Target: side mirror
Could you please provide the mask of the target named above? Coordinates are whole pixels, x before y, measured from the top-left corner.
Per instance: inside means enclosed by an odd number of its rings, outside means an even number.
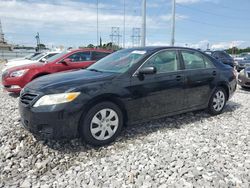
[[[46,62],[46,58],[43,58],[39,61],[42,62]]]
[[[155,67],[151,66],[152,67],[145,67],[140,69],[139,71],[139,75],[140,75],[155,74],[157,71]]]
[[[70,58],[65,58],[67,59],[62,60],[62,63],[66,65],[70,64],[72,61]]]

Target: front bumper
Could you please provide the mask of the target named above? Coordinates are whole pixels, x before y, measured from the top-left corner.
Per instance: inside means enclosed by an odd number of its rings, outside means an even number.
[[[4,74],[8,74],[4,72],[3,71],[2,78],[2,85],[5,87],[3,88],[9,92],[19,93],[24,86],[25,86],[26,80],[25,81],[23,77],[10,77]]]
[[[75,102],[65,104],[55,105],[36,107],[32,107],[32,104],[26,104],[22,103],[20,98],[19,103],[19,110],[21,117],[21,121],[24,127],[34,134],[34,135],[44,139],[49,139],[70,138],[74,138],[78,136],[78,128],[79,122],[81,115],[80,104],[72,104]],[[36,99],[32,102],[34,103]]]

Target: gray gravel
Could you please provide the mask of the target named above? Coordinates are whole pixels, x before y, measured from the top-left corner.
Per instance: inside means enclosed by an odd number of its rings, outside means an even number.
[[[100,148],[92,148],[81,143],[79,139],[68,141],[52,141],[48,142],[38,141],[27,131],[21,126],[18,110],[18,97],[9,94],[0,89],[0,187],[125,187],[243,187],[250,187],[250,91],[238,89],[234,96],[226,107],[223,114],[213,117],[202,111],[165,118],[139,125],[129,126],[122,134],[114,144]]]

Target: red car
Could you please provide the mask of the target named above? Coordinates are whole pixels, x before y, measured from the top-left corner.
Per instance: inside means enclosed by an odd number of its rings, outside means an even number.
[[[5,89],[9,92],[19,93],[24,86],[31,81],[36,78],[42,76],[53,73],[64,71],[75,69],[85,68],[96,62],[98,60],[112,53],[111,51],[100,49],[77,49],[79,50],[67,51],[63,52],[54,56],[50,58],[44,63],[40,62],[36,63],[13,67],[6,70],[2,73],[2,83]]]

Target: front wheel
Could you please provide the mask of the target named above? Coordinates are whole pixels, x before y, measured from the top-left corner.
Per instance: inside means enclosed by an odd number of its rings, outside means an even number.
[[[216,115],[220,114],[223,110],[225,106],[227,98],[227,93],[226,95],[225,89],[221,88],[217,88],[211,97],[209,102],[208,109],[209,113],[212,115]]]
[[[95,146],[102,146],[110,143],[114,141],[121,131],[123,124],[123,115],[120,109],[116,104],[109,102],[101,102],[92,107],[87,113],[81,121],[80,124],[80,134],[81,134],[84,141],[89,144]]]

